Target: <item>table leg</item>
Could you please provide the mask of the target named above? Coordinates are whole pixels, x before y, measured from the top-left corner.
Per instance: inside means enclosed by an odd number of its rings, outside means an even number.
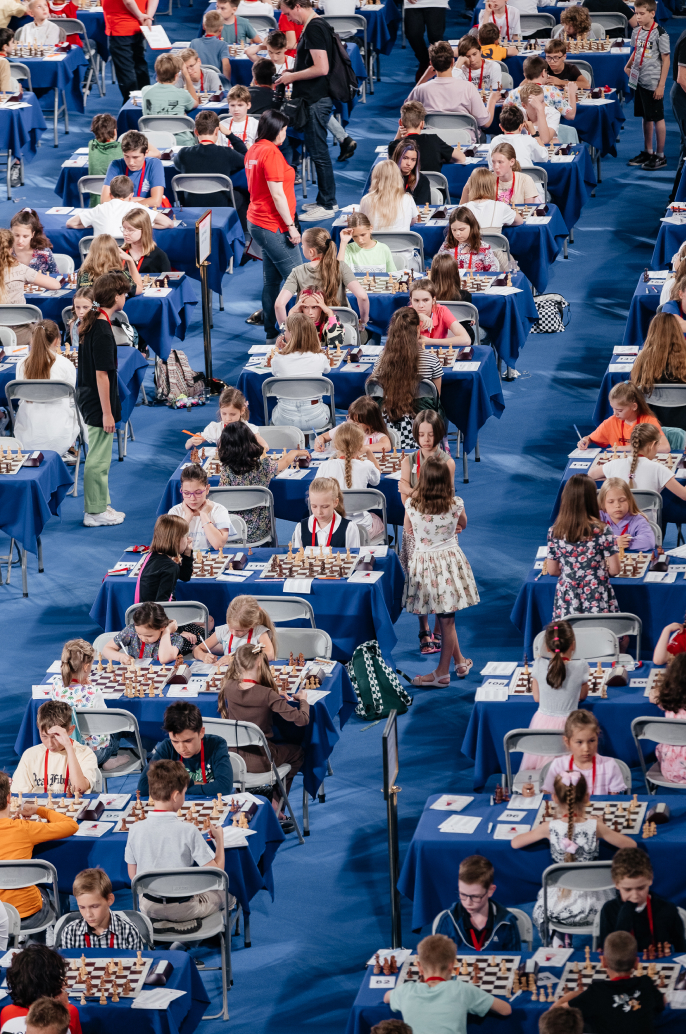
[[[66,93],[63,89],[62,93],[64,112],[65,131],[65,135],[69,135],[69,120]]]
[[[44,572],[43,560],[42,547],[42,542],[40,537],[37,537],[37,548],[38,566],[38,570],[40,574]]]
[[[27,555],[26,550],[22,545],[21,550],[21,557],[22,579],[23,597],[28,598],[27,569]]]
[[[475,445],[475,462],[480,462],[480,454],[478,436]]]
[[[309,821],[309,799],[307,790],[303,784],[303,836],[310,836]]]
[[[568,259],[568,239],[566,236],[563,241],[563,257],[564,259]]]
[[[11,177],[12,157],[12,153],[11,149],[8,149],[7,156],[7,175],[6,179],[7,187],[7,197],[9,201],[12,197],[11,190]]]
[[[58,88],[55,88],[54,93],[54,147],[58,148],[58,127],[59,105],[59,92]]]

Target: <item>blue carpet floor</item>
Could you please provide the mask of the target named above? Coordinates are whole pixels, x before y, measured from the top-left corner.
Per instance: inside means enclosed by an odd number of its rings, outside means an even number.
[[[481,605],[460,615],[457,624],[462,646],[477,672],[488,659],[521,657],[521,638],[508,619],[511,607],[538,545],[544,542],[552,500],[574,436],[573,422],[587,433],[600,381],[613,345],[620,343],[632,293],[641,270],[648,265],[676,166],[678,136],[669,111],[668,170],[651,175],[625,165],[642,147],[640,124],[629,113],[616,158],[603,161],[603,183],[582,213],[568,261],[557,260],[548,289],[561,292],[571,302],[572,320],[564,335],[530,337],[519,362],[519,379],[504,386],[506,412],[481,430],[481,463],[470,463],[470,484],[458,485],[470,522],[460,541],[473,567],[481,596]],[[353,719],[346,725],[332,759],[335,775],[327,781],[327,801],[311,807],[312,835],[303,847],[290,836],[275,860],[275,902],[262,892],[253,902],[252,949],[235,948],[230,1021],[235,1030],[342,1033],[367,957],[390,940],[385,815],[381,792],[381,724],[370,727]],[[212,416],[207,407],[188,414],[138,406],[133,417],[136,438],[124,463],[113,462],[110,483],[113,505],[127,513],[125,524],[108,530],[82,527],[83,496],[64,500],[61,520],[52,519],[43,534],[45,573],[38,576],[34,557],[30,559],[30,599],[23,599],[17,572],[10,586],[0,585],[0,621],[5,633],[0,763],[11,771],[16,762],[12,747],[31,684],[38,681],[67,638],[99,634],[87,615],[105,572],[130,543],[149,541],[159,497],[184,448],[181,427],[202,428]],[[418,693],[411,711],[401,719],[399,819],[402,857],[428,794],[471,790],[471,764],[459,751],[478,679],[477,674],[444,690]],[[382,81],[366,105],[357,105],[349,128],[359,145],[353,161],[335,166],[340,206],[358,200],[378,142],[392,138],[400,107],[414,80],[414,57],[397,45],[391,58],[381,58]],[[264,340],[261,329],[248,327],[243,321],[259,304],[262,270],[255,262],[224,278],[225,312],[215,312],[213,336],[214,374],[234,384],[250,345]],[[62,159],[87,142],[90,119],[97,111],[118,111],[120,91],[109,85],[106,98],[91,97],[86,117],[71,117],[71,134],[54,150],[49,132],[14,203],[0,203],[0,226],[24,203],[46,208],[57,203],[53,191]],[[407,672],[427,671],[432,661],[418,659],[416,621],[403,616],[396,625],[400,642],[392,659]],[[161,19],[172,39],[187,38],[199,22],[201,8],[183,8],[171,19]],[[202,337],[199,311],[183,346],[194,368],[202,369]],[[469,24],[457,8],[450,12],[448,36],[460,36]],[[414,946],[407,908],[403,909],[404,944]],[[667,26],[674,42],[684,22],[672,19]],[[219,986],[216,973],[203,976],[213,995]]]

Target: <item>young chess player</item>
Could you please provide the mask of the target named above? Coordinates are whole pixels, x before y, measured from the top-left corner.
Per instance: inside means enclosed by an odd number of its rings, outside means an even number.
[[[242,644],[258,644],[264,648],[268,660],[273,661],[276,657],[276,629],[268,613],[260,606],[255,598],[249,595],[240,595],[233,598],[226,611],[226,623],[218,626],[203,644],[196,646],[194,656],[202,662],[216,664],[222,666],[228,665],[230,657]]]
[[[219,442],[223,429],[229,424],[241,421],[245,422],[256,438],[260,446],[264,449],[268,449],[267,443],[259,435],[257,425],[249,423],[249,411],[247,402],[243,394],[237,389],[233,387],[225,387],[219,397],[219,420],[211,421],[202,431],[190,436],[185,443],[185,449],[201,446],[205,442],[215,445]]]
[[[213,94],[223,89],[218,72],[209,68],[203,69],[197,52],[190,47],[178,54],[184,64],[175,81],[176,87],[186,89],[186,74],[197,92]]]
[[[503,1016],[511,1016],[512,1009],[509,1003],[496,998],[470,983],[452,979],[456,956],[456,947],[454,941],[444,935],[436,934],[424,938],[418,945],[418,966],[422,981],[408,981],[385,993],[384,1000],[394,1012],[400,1012],[415,1034],[434,1034],[438,1030],[458,1034],[466,1034],[468,1014],[483,1016],[490,1012]]]
[[[156,57],[155,64],[156,83],[142,87],[141,106],[144,115],[169,115],[182,116],[187,115],[199,105],[200,99],[185,64],[180,57],[170,54],[163,54]],[[194,141],[193,131],[183,130],[174,134],[176,144],[180,146],[192,145]],[[178,88],[175,81],[180,73],[183,78],[183,86]]]
[[[529,123],[527,127],[534,136],[537,129],[542,143],[547,145],[554,139],[562,117],[571,120],[576,116],[576,101],[577,85],[572,82],[567,83],[566,95],[557,87],[548,84],[548,75],[546,62],[538,55],[525,59],[523,66],[524,82],[509,93],[508,103],[517,104],[523,110]]]
[[[659,421],[652,412],[642,391],[631,381],[616,383],[609,393],[609,401],[613,411],[613,416],[606,419],[589,435],[582,437],[577,444],[577,448],[584,450],[591,445],[607,448],[617,446],[625,448],[629,443],[631,433],[634,427],[646,423],[652,424],[661,430]],[[659,440],[659,451],[670,452],[669,441],[662,433]]]
[[[47,0],[31,0],[27,9],[34,20],[22,26],[17,32],[15,37],[16,41],[24,44],[51,47],[65,40],[66,34],[62,28],[50,20],[50,12]]]
[[[25,1022],[25,1034],[67,1034],[70,1029],[70,1012],[66,1005],[58,999],[41,998],[33,1002],[28,1011]],[[2,1030],[11,1031],[20,1029],[12,1027],[11,1022]]]
[[[245,45],[245,56],[253,59],[263,41],[261,36],[252,25],[246,16],[238,16],[236,12],[241,0],[217,0],[216,9],[223,19],[221,38],[229,45]]]
[[[622,773],[614,758],[598,755],[598,748],[601,729],[597,718],[594,713],[584,708],[580,708],[571,712],[564,723],[563,741],[569,753],[554,758],[550,764],[542,788],[544,793],[553,793],[556,776],[572,771],[583,773],[589,785],[591,795],[602,796],[606,795],[625,794],[627,790]]]
[[[490,91],[500,89],[502,81],[502,71],[498,61],[487,59],[483,57],[480,44],[476,37],[468,34],[460,41],[457,51],[457,58],[453,73],[454,77],[465,79],[475,85],[479,91]]]
[[[242,85],[235,85],[229,91],[228,96],[229,118],[221,120],[219,127],[223,139],[230,136],[233,132],[246,146],[250,148],[256,139],[259,122],[248,114],[252,101],[249,89]]]
[[[58,952],[43,944],[29,942],[23,949],[15,953],[6,974],[7,987],[13,1003],[4,1007],[0,1013],[0,1029],[7,1032],[25,1030],[29,1012],[35,1003],[48,999],[58,1001],[69,1011],[69,1031],[73,1034],[81,1034],[81,1026],[77,1007],[69,1002],[65,986],[67,980],[68,962]]]
[[[479,855],[474,855],[462,860],[459,867],[458,880],[458,900],[434,919],[432,933],[446,935],[456,942],[458,948],[479,951],[521,951],[521,942],[516,917],[492,899],[496,889],[494,881],[494,867],[488,859]]]
[[[490,164],[490,152],[501,143],[509,143],[514,149],[520,165],[524,167],[531,166],[539,162],[544,162],[548,160],[547,150],[530,135],[528,130],[525,126],[525,115],[519,107],[507,102],[502,109],[499,122],[499,127],[502,132],[492,138],[489,149],[489,166]]]
[[[103,187],[103,191],[108,190],[109,198],[92,208],[79,210],[78,214],[69,217],[66,224],[68,228],[93,228],[93,236],[108,234],[114,237],[124,237],[122,220],[133,208],[148,212],[153,226],[157,228],[171,228],[175,224],[169,217],[148,207],[148,198],[137,197],[134,191],[134,184],[128,176],[120,175],[113,178],[107,187]]]
[[[310,484],[309,499],[311,515],[295,526],[292,541],[294,549],[309,545],[319,545],[330,546],[334,548],[359,547],[360,543],[359,529],[356,523],[346,518],[344,505],[339,484],[334,478],[316,478]]]
[[[613,1034],[620,1028],[632,1034],[652,1034],[655,1017],[664,1010],[667,1000],[646,971],[639,975],[633,973],[638,964],[636,939],[627,931],[618,931],[610,934],[604,939],[601,960],[607,974],[607,980],[593,980],[588,987],[567,992],[559,999],[557,1004],[565,1007],[571,1000],[582,1015],[585,1028],[603,1034]],[[618,1013],[622,1020],[618,1024]]]
[[[198,707],[188,701],[179,701],[166,708],[162,726],[168,737],[156,743],[148,764],[140,777],[137,789],[144,795],[149,794],[148,773],[151,764],[160,760],[179,760],[187,770],[190,781],[186,791],[186,796],[201,797],[213,797],[218,794],[229,795],[233,790],[233,773],[226,742],[222,737],[205,733],[202,715]]]
[[[177,622],[169,619],[160,604],[151,602],[141,604],[133,613],[130,622],[122,631],[115,634],[102,650],[102,657],[108,660],[116,660],[125,665],[135,666],[135,658],[157,660],[162,664],[173,663],[180,652],[184,652],[188,642],[177,630]]]
[[[63,929],[60,940],[60,948],[77,948],[114,949],[130,951],[137,951],[145,948],[145,942],[136,927],[126,919],[124,913],[110,910],[115,901],[111,880],[102,868],[89,868],[78,873],[73,882],[72,892],[82,918],[70,923]]]
[[[14,793],[45,793],[64,794],[68,786],[83,793],[89,793],[98,781],[97,761],[94,752],[88,747],[71,739],[74,728],[71,705],[60,701],[47,701],[38,707],[37,722],[41,743],[24,751],[12,779],[12,789]]]
[[[415,143],[419,151],[421,167],[424,172],[434,171],[440,172],[443,164],[458,160],[463,164],[466,160],[459,145],[454,148],[444,142],[440,136],[433,132],[424,132],[427,112],[423,104],[417,101],[408,101],[402,106],[396,136],[388,146],[388,158],[392,158],[400,139]]]
[[[630,87],[634,89],[634,116],[642,119],[644,142],[643,150],[626,164],[632,166],[639,166],[648,171],[656,171],[667,166],[665,154],[666,126],[664,112],[664,91],[670,65],[670,38],[666,30],[655,21],[656,0],[637,0],[635,7],[637,26],[633,29],[631,43],[633,50],[625,68]],[[655,132],[655,149],[652,141]]]
[[[604,904],[600,916],[600,940],[604,945],[608,935],[614,931],[629,931],[635,936],[639,952],[666,941],[674,953],[683,952],[686,948],[683,922],[676,906],[652,892],[653,871],[649,856],[645,850],[633,846],[617,851],[612,861],[611,874],[616,890],[616,896]]]
[[[567,45],[562,39],[552,39],[546,45],[545,50],[546,60],[548,67],[546,82],[559,87],[565,88],[569,82],[575,83],[578,89],[591,89],[591,84],[576,65],[566,61]]]
[[[27,860],[32,858],[34,846],[52,840],[61,840],[78,832],[78,825],[75,820],[56,811],[24,800],[20,811],[16,814],[11,811],[11,788],[16,794],[17,788],[6,773],[0,771],[0,860]],[[24,888],[0,890],[0,900],[14,906],[20,914],[25,932],[42,925],[50,916],[50,906],[47,893],[42,893],[38,884]],[[17,821],[17,814],[23,819],[31,819],[35,814],[46,821]]]
[[[176,813],[183,806],[190,777],[185,765],[181,761],[159,760],[151,763],[147,772],[149,793],[156,804],[146,821],[133,824],[129,832],[124,855],[131,881],[136,875],[162,869],[186,868],[194,865],[223,869],[225,860],[223,831],[211,824],[209,832],[215,847],[214,853],[199,828],[190,822],[179,822]],[[189,921],[200,919],[222,910],[225,900],[224,892],[212,890],[192,896],[188,900],[164,902],[143,894],[140,900],[140,909],[152,919],[165,921],[165,929],[169,930],[177,923],[181,924],[180,932],[188,928]]]
[[[169,514],[181,517],[189,526],[188,540],[192,551],[223,548],[230,535],[236,536],[228,510],[221,504],[208,499],[210,489],[208,475],[200,464],[190,463],[182,467],[180,478],[180,487],[182,502],[171,507]]]
[[[477,36],[481,49],[482,55],[495,61],[504,61],[507,56],[517,56],[519,52],[517,47],[513,45],[502,46],[501,41],[501,35],[500,30],[495,22],[491,21],[486,21],[479,26]]]
[[[228,44],[222,39],[223,21],[221,14],[216,10],[207,10],[203,17],[203,24],[204,35],[190,41],[190,47],[195,50],[202,64],[211,66],[220,70],[227,79],[231,79],[231,71]]]
[[[520,18],[520,11],[515,7],[508,5],[505,0],[486,0],[485,7],[479,12],[479,24],[492,23],[497,27],[501,38],[508,41],[521,33]]]
[[[134,195],[138,203],[147,207],[156,208],[164,205],[165,174],[158,150],[149,144],[147,137],[137,130],[129,130],[121,139],[122,157],[112,160],[107,170],[103,187],[101,191],[101,203],[105,202],[112,196],[110,188],[113,179],[118,176],[125,176],[132,182]]]

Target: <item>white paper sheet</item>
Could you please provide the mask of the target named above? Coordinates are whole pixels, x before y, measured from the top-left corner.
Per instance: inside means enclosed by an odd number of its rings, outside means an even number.
[[[453,370],[459,372],[475,372],[479,370],[480,366],[480,362],[476,361],[457,361],[453,363]],[[510,289],[503,289],[509,292]]]
[[[40,685],[32,685],[32,699],[49,700],[52,698],[52,684],[44,684]]]
[[[572,948],[539,947],[532,957],[531,961],[538,962],[539,965],[548,965],[555,968],[560,968],[564,966],[573,952]]]
[[[80,823],[78,831],[73,835],[79,837],[97,838],[108,832],[114,828],[114,824],[100,821],[96,822],[87,821]]]
[[[396,975],[387,975],[380,974],[376,975],[372,974],[369,981],[369,987],[372,988],[386,990],[391,990],[395,988],[397,977]]]
[[[169,699],[194,698],[198,696],[198,686],[193,686],[190,684],[175,684],[169,687],[165,696]]]
[[[633,360],[630,362],[622,362],[610,363],[608,367],[609,372],[616,372],[620,373],[627,372],[631,371],[633,367]]]
[[[517,662],[498,662],[492,661],[487,663],[480,673],[483,676],[511,676],[515,671],[517,666]],[[547,547],[541,547],[544,551],[543,555],[545,556],[547,551]]]
[[[480,816],[452,815],[447,819],[438,827],[440,831],[445,833],[464,834],[472,835],[482,820]]]
[[[160,25],[154,25],[150,27],[141,25],[141,29],[150,48],[154,50],[167,50],[171,49],[172,45],[168,37],[164,28]]]
[[[512,825],[502,824],[498,824],[493,835],[494,839],[505,840],[512,840],[516,835],[530,831],[531,827],[530,825],[513,824]]]
[[[277,475],[277,479],[286,480],[300,480],[306,477],[309,472],[307,468],[302,469],[298,468],[294,469],[290,468],[286,468]]]
[[[131,798],[131,794],[100,794],[96,801],[103,803],[104,807],[109,809],[118,810],[125,808]]]
[[[317,689],[318,690],[305,690],[306,693],[308,704],[312,706],[327,695],[329,695],[330,691]]]
[[[593,459],[599,455],[603,451],[599,448],[590,448],[583,450],[576,448],[568,454],[568,459]]]
[[[224,841],[224,846],[226,849],[240,847],[248,847],[247,836],[255,834],[256,830],[246,829],[230,826],[222,826]]]
[[[306,594],[311,594],[312,584],[313,579],[309,578],[290,578],[284,580],[283,591],[286,594],[293,594],[297,595]]]
[[[579,461],[572,461],[570,464],[570,469],[583,469],[585,470],[590,468],[591,464],[591,460],[585,461]]]
[[[498,817],[498,822],[511,823],[520,823],[526,816],[526,812],[524,811],[513,810],[509,808]]]
[[[513,794],[508,806],[512,809],[538,810],[543,800],[543,794],[541,793],[530,797],[525,797],[519,794]]]
[[[184,990],[162,987],[151,990],[144,990],[131,1002],[131,1009],[148,1010],[166,1010],[171,1003],[176,999],[186,994]]]
[[[383,577],[383,571],[356,571],[351,574],[348,579],[348,583],[362,583],[373,584]]]
[[[74,211],[74,207],[61,207],[57,206],[46,210],[46,214],[66,215]]]
[[[450,811],[457,812],[461,811],[470,803],[474,800],[474,796],[454,795],[444,794],[429,806],[431,810]]]

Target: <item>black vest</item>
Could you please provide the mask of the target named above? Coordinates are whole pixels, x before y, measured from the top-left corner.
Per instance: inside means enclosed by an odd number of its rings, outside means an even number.
[[[351,522],[345,518],[341,518],[341,521],[337,529],[335,529],[330,542],[331,547],[342,548],[346,548],[346,537],[347,527]],[[312,545],[312,532],[309,527],[309,517],[300,521],[301,541],[303,548]]]

